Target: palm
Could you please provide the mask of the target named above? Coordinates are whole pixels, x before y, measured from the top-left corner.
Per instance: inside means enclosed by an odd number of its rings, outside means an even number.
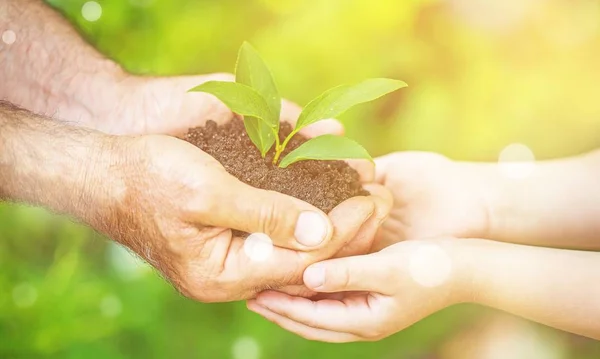
[[[377,180],[393,192],[394,204],[391,213],[379,232],[375,249],[380,249],[397,242],[409,239],[449,236],[462,237],[483,236],[487,225],[487,214],[477,188],[471,182],[471,178],[465,175],[461,165],[442,156],[430,153],[406,152],[393,154],[377,159]]]

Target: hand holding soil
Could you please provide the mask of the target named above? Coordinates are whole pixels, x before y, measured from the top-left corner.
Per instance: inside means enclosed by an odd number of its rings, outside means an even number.
[[[328,215],[304,201],[280,193],[254,188],[241,182],[228,173],[216,160],[186,142],[168,136],[145,136],[123,142],[118,145],[130,155],[114,169],[125,185],[124,197],[113,205],[110,225],[102,230],[132,249],[157,268],[185,295],[204,302],[226,301],[250,298],[263,289],[300,284],[303,270],[310,264],[333,256],[355,238],[365,253],[380,223],[387,214],[391,203],[385,192],[375,186],[374,192],[383,193],[383,198],[361,196],[349,199],[333,209]],[[265,261],[255,262],[244,253],[244,239],[233,234],[232,230],[249,233],[262,232],[272,238],[276,247]]]

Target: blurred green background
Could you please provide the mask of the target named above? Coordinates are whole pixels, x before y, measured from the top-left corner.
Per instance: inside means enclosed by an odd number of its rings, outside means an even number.
[[[496,161],[501,150],[511,143],[524,143],[540,159],[576,154],[600,146],[600,2],[593,0],[404,0],[96,0],[102,11],[97,21],[86,20],[82,13],[85,0],[50,0],[51,4],[63,12],[100,51],[115,59],[133,73],[159,75],[232,72],[239,45],[247,39],[259,50],[274,72],[280,91],[287,98],[301,104],[330,87],[371,77],[393,77],[409,82],[409,88],[344,115],[348,135],[362,143],[375,155],[397,150],[430,150],[458,159]],[[244,303],[204,305],[182,298],[150,269],[126,251],[77,224],[36,209],[4,204],[0,208],[0,358],[206,358],[261,359],[296,358],[522,359],[600,358],[600,344],[486,309],[468,305],[447,309],[382,342],[339,345],[313,343],[289,334],[246,310]]]

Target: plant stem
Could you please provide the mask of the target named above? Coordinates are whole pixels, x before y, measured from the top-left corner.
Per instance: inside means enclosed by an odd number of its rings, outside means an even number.
[[[276,148],[276,152],[272,162],[274,166],[277,162],[281,154],[282,150],[278,145]]]
[[[277,164],[277,160],[278,161],[281,154],[286,147],[288,143],[291,139],[298,131],[299,130],[293,130],[286,138],[281,146],[277,145],[276,148],[276,153],[273,160],[273,164]]]
[[[278,133],[279,132],[274,129],[272,129],[275,137],[275,155],[272,162],[275,165],[277,162],[283,149],[281,149],[281,146],[279,138]]]

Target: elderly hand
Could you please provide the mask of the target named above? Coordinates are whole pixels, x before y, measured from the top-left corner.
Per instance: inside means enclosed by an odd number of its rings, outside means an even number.
[[[167,136],[143,136],[135,138],[118,137],[111,158],[116,162],[111,168],[112,182],[104,184],[109,210],[99,214],[99,229],[129,247],[161,271],[185,295],[204,302],[226,301],[250,298],[262,290],[301,283],[302,272],[310,264],[333,256],[346,244],[355,238],[372,239],[387,209],[379,208],[384,200],[374,197],[355,197],[339,205],[328,216],[305,202],[279,193],[257,189],[243,183],[227,173],[218,162],[189,143]],[[243,239],[233,237],[231,229],[252,233],[257,232],[266,233],[273,241],[272,253],[262,261],[252,260],[245,252]],[[387,193],[378,186],[371,186],[373,193]]]
[[[158,134],[183,135],[190,128],[204,125],[209,119],[221,124],[230,120],[235,116],[224,104],[213,96],[205,93],[187,93],[188,90],[204,82],[213,80],[226,81],[234,81],[233,75],[227,74],[215,74],[195,76],[155,77],[144,77],[125,74],[115,76],[113,81],[102,82],[94,79],[82,80],[81,87],[85,89],[91,87],[97,88],[94,96],[100,100],[95,103],[89,121],[96,128],[110,133],[123,134]],[[294,124],[300,112],[300,108],[291,102],[284,100],[282,104],[281,120]],[[331,121],[319,126],[323,131],[317,134],[330,133],[336,134],[342,131],[342,126],[336,121]],[[96,81],[96,84],[86,84],[85,81]]]

